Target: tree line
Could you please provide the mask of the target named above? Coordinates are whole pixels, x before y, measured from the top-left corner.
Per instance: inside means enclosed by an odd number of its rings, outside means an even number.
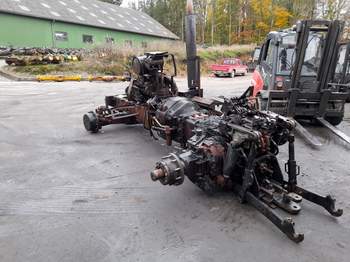
[[[205,45],[225,45],[255,43],[260,43],[269,31],[290,27],[295,24],[297,20],[304,19],[340,19],[349,21],[350,17],[350,8],[348,0],[244,0],[194,0],[195,10],[197,17],[197,29],[198,43]],[[186,0],[134,0],[138,2],[130,6],[148,14],[176,34],[182,39],[184,38],[184,21]],[[345,36],[349,37],[350,33],[347,26]]]

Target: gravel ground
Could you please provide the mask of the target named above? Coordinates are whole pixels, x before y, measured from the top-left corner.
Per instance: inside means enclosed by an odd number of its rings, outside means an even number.
[[[160,261],[201,261],[205,262],[260,261],[298,261],[313,262],[350,261],[350,173],[349,169],[350,155],[348,147],[324,128],[308,127],[325,145],[319,150],[312,149],[298,138],[296,143],[297,159],[303,170],[298,182],[303,186],[320,193],[332,193],[337,196],[337,204],[344,209],[344,214],[339,220],[329,216],[324,210],[305,201],[302,212],[295,218],[297,230],[305,234],[305,240],[300,244],[293,243],[253,208],[247,205],[241,205],[235,197],[229,194],[220,194],[214,197],[207,196],[188,181],[179,187],[164,187],[150,180],[149,173],[159,159],[171,150],[162,143],[155,141],[139,126],[112,126],[104,128],[103,134],[92,135],[85,132],[82,123],[82,115],[103,102],[104,96],[123,92],[126,83],[22,83],[3,81],[0,86],[0,261],[4,262],[99,261]],[[249,84],[250,76],[231,79],[202,79],[206,96],[229,95],[240,95]],[[350,134],[350,109],[348,104],[346,118],[339,128]],[[281,163],[287,160],[286,147],[283,147],[280,156]],[[179,86],[185,87],[186,83],[184,79],[178,79]]]

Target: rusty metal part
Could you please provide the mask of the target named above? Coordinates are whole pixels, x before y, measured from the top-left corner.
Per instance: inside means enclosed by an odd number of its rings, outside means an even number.
[[[300,212],[302,199],[307,200],[323,207],[334,216],[342,216],[342,210],[335,208],[335,200],[328,196],[324,197],[298,187],[297,180],[300,169],[295,160],[294,137],[293,133],[295,126],[295,122],[271,112],[262,112],[252,109],[246,97],[226,99],[221,103],[221,111],[219,115],[214,107],[205,106],[202,99],[192,99],[185,97],[159,97],[155,96],[145,102],[131,100],[125,96],[112,96],[105,99],[105,105],[97,108],[94,112],[89,112],[84,118],[85,128],[91,132],[96,132],[103,126],[111,124],[141,124],[150,131],[151,136],[155,131],[159,137],[164,139],[167,145],[171,145],[174,141],[180,144],[183,150],[164,157],[157,163],[155,169],[150,173],[152,181],[158,181],[164,185],[181,185],[184,181],[185,176],[192,182],[207,193],[212,194],[221,189],[235,190],[242,203],[250,203],[273,223],[293,241],[298,242],[303,240],[303,235],[295,232],[293,220],[280,218],[272,209],[279,208],[291,214],[295,215]],[[286,180],[277,158],[279,151],[277,147],[288,143],[288,149],[289,158],[285,166]]]
[[[154,181],[158,181],[160,179],[164,178],[166,175],[164,171],[162,170],[164,169],[159,168],[155,169],[155,170],[151,172],[151,179]]]
[[[203,150],[204,152],[209,154],[215,157],[223,157],[225,153],[225,148],[220,144],[215,143],[211,144],[207,145],[209,144],[203,143],[199,148]]]
[[[172,135],[171,137],[172,133],[172,130],[169,126],[165,126],[165,130],[164,130],[166,137],[166,144],[169,146],[173,145],[172,144]]]
[[[274,224],[289,238],[296,243],[301,243],[304,239],[304,234],[298,233],[296,233],[295,228],[294,229],[295,224],[293,220],[290,218],[286,218],[282,219],[265,204],[262,202],[251,193],[247,192],[246,196],[247,202],[254,206],[257,210],[267,218]],[[238,192],[242,189],[238,186],[237,185],[236,190]]]
[[[193,1],[188,1],[189,10],[186,20],[188,29],[187,45],[189,90],[185,92],[174,92],[176,86],[171,76],[166,76],[162,73],[164,58],[167,54],[163,52],[149,53],[133,59],[133,76],[125,96],[116,96],[106,97],[104,106],[98,108],[88,116],[87,130],[92,131],[105,125],[122,123],[129,124],[142,124],[149,131],[151,136],[164,139],[169,146],[176,141],[181,148],[159,160],[150,175],[152,180],[162,184],[178,186],[183,184],[185,177],[205,192],[212,194],[223,189],[229,190],[237,195],[241,202],[251,204],[293,241],[297,243],[303,241],[304,235],[296,232],[292,219],[280,217],[274,210],[275,207],[294,215],[300,211],[302,199],[307,200],[323,207],[334,216],[342,216],[342,209],[335,209],[335,200],[329,196],[323,197],[299,187],[297,181],[300,170],[295,158],[294,137],[295,122],[287,118],[271,112],[263,112],[255,110],[249,98],[252,92],[251,87],[240,97],[210,101],[197,96],[201,95],[200,85],[195,43],[195,17],[191,9]],[[279,147],[288,143],[288,159],[283,172],[278,159]]]
[[[170,154],[170,155],[163,157],[161,161],[157,163],[156,168],[155,170],[151,172],[151,179],[154,181],[159,181],[164,185],[177,185],[175,186],[181,185],[184,181],[184,165],[182,161],[174,154]]]

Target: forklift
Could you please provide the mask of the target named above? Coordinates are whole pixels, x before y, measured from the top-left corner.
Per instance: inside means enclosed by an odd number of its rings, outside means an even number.
[[[318,123],[328,128],[342,139],[350,144],[350,138],[336,127],[342,122],[344,115],[344,106],[349,95],[349,89],[335,79],[335,71],[340,50],[344,48],[340,44],[340,39],[343,31],[344,23],[340,21],[316,20],[302,20],[294,28],[269,33],[262,47],[257,67],[253,74],[252,84],[253,88],[253,95],[256,99],[258,109],[270,111],[292,118],[296,120],[296,130],[300,134],[314,146],[321,146],[320,142],[305,129],[298,121],[305,120]],[[341,81],[347,81],[343,77]]]

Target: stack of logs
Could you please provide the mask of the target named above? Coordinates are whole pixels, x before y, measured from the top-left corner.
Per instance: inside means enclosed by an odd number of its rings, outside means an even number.
[[[8,65],[19,66],[35,65],[52,64],[59,64],[63,62],[71,62],[80,61],[82,58],[82,50],[78,49],[59,49],[37,48],[20,48],[16,49],[8,48],[0,49],[0,55],[5,56],[5,60]]]

